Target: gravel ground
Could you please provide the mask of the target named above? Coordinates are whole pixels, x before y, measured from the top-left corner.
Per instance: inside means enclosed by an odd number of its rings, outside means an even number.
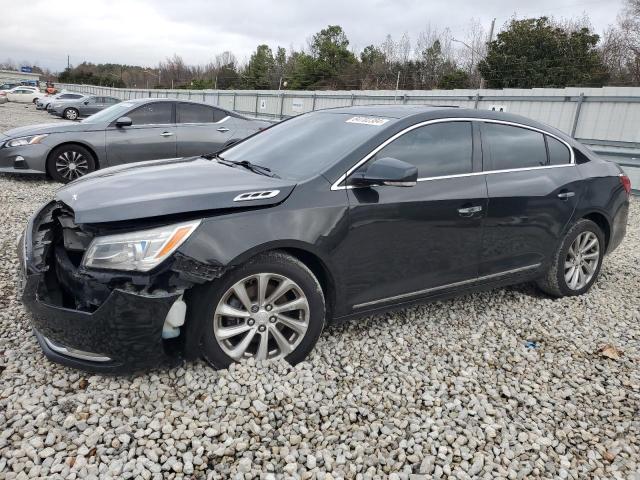
[[[1,226],[0,279],[0,479],[45,478],[417,478],[603,478],[640,479],[640,269],[640,201],[633,200],[628,234],[622,246],[605,260],[600,279],[590,293],[578,298],[551,300],[527,284],[370,317],[326,330],[309,360],[292,369],[284,362],[239,365],[215,373],[202,362],[130,377],[92,376],[50,363],[43,357],[31,332],[25,312],[15,297],[15,238],[35,206],[49,199],[58,186],[48,181],[0,176]],[[0,107],[0,126],[34,123],[47,115],[10,104]]]

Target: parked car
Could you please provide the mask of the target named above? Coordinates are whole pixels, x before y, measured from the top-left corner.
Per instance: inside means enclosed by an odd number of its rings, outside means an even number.
[[[260,130],[269,126],[268,122],[249,119],[236,113],[201,103],[163,99],[142,99],[118,103],[79,122],[64,122],[16,128],[0,134],[0,172],[46,174],[58,181],[66,183],[99,168],[140,161],[198,155],[218,150]]]
[[[26,103],[35,103],[38,99],[44,95],[37,87],[25,86],[19,86],[7,91],[6,94],[7,99],[11,102]]]
[[[36,103],[36,110],[49,110],[47,108],[55,102],[63,102],[81,99],[86,96],[79,93],[63,92],[55,95],[46,95],[38,99]]]
[[[8,91],[20,85],[18,83],[14,83],[8,82],[0,85],[0,91]]]
[[[51,108],[47,109],[49,114],[62,117],[68,120],[76,120],[81,117],[89,116],[111,106],[121,102],[121,100],[113,97],[95,96],[82,96],[78,99],[55,101],[51,103]]]
[[[616,164],[604,161],[561,131],[522,117],[498,112],[439,107],[371,106],[318,111],[292,118],[214,155],[119,166],[88,175],[57,191],[55,198],[31,217],[19,246],[20,264],[25,271],[22,298],[31,315],[36,335],[47,357],[60,363],[95,371],[121,372],[157,366],[162,362],[202,356],[219,369],[239,360],[283,358],[294,364],[307,357],[327,323],[474,290],[533,280],[549,295],[559,297],[585,294],[596,281],[605,255],[613,251],[625,236],[631,183]]]

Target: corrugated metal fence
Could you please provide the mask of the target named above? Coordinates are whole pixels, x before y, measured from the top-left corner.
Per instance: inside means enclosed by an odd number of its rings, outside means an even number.
[[[113,96],[124,100],[140,98],[171,98],[198,101],[222,107],[244,114],[260,118],[277,120],[319,109],[355,105],[386,104],[415,104],[452,105],[469,108],[502,110],[526,116],[557,128],[586,144],[603,156],[620,164],[628,173],[637,192],[640,187],[640,87],[569,88],[557,89],[456,90],[402,91],[298,91],[169,90],[123,89],[86,85],[71,85],[59,84],[58,87],[83,93]]]

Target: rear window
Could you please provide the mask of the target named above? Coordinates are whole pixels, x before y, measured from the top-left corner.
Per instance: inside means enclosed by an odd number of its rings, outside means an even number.
[[[323,171],[332,165],[390,124],[393,119],[382,119],[378,117],[356,117],[352,114],[318,112],[298,116],[276,125],[221,153],[225,159],[240,161],[246,160],[259,165],[267,167],[283,178],[292,178],[298,180],[306,179]]]
[[[545,166],[547,162],[547,153],[543,134],[526,128],[492,123],[484,123],[482,134],[483,138],[483,144],[488,150],[491,164],[489,169],[484,170],[501,170]]]
[[[567,164],[571,163],[571,155],[569,150],[566,145],[561,142],[553,137],[549,136],[546,136],[548,152],[549,154],[549,165],[560,165]]]

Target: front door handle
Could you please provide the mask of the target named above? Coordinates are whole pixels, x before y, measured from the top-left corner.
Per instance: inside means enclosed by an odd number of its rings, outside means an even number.
[[[159,136],[168,137],[175,135],[171,132],[164,132]]]
[[[224,133],[229,131],[229,129],[225,127],[221,127],[216,130],[219,132],[220,132]]]
[[[557,197],[563,200],[567,200],[570,198],[575,196],[575,192],[569,191],[567,192],[562,192],[557,195]]]
[[[467,207],[459,208],[458,211],[459,215],[467,217],[482,211],[482,206],[470,206],[472,207]]]

